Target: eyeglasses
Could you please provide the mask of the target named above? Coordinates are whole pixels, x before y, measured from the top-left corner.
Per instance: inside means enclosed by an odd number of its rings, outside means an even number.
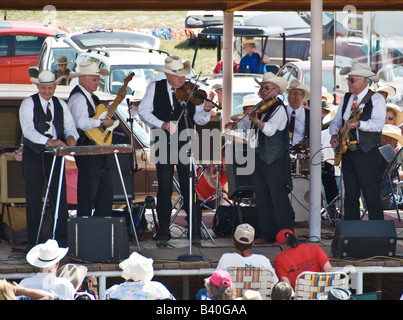
[[[260,89],[262,90],[266,90],[270,91],[274,89],[276,87],[265,86],[261,86]]]
[[[393,121],[395,119],[392,117],[385,117],[385,120]]]
[[[364,78],[358,78],[356,79],[350,78],[345,79],[352,84],[353,84],[359,80],[362,80]]]

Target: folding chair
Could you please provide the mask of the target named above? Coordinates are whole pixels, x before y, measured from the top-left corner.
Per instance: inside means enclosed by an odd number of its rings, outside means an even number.
[[[225,270],[230,274],[233,285],[236,291],[236,296],[239,297],[243,296],[244,291],[249,290],[253,290],[258,291],[261,295],[263,300],[269,300],[270,298],[271,290],[274,284],[274,277],[272,272],[268,269],[257,267],[232,267]]]
[[[348,290],[349,279],[347,273],[339,271],[335,272],[315,272],[305,271],[300,274],[297,278],[295,285],[295,300],[316,300],[321,295],[328,293],[331,288],[339,288],[343,289]]]
[[[396,210],[399,221],[401,221],[399,210],[399,204],[403,204],[403,181],[400,180],[399,171],[400,170],[403,158],[403,148],[396,153],[393,159],[388,165],[383,175],[381,182],[381,194],[380,196],[383,201],[386,199],[391,199]]]

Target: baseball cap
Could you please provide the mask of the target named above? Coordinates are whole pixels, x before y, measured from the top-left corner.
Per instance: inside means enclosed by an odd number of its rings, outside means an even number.
[[[238,225],[235,231],[234,236],[235,240],[243,244],[251,244],[254,240],[255,232],[254,228],[250,225],[246,223]]]
[[[228,272],[223,270],[215,270],[209,278],[210,282],[217,286],[222,287],[227,287],[231,286],[231,278]]]
[[[281,244],[287,241],[287,237],[286,236],[287,234],[291,234],[294,235],[293,231],[289,229],[284,229],[280,231],[279,231],[276,236],[276,242],[279,244]]]

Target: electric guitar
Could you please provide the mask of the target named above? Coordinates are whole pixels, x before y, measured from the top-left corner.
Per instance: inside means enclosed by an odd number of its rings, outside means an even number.
[[[104,104],[100,104],[96,107],[95,114],[92,118],[95,119],[111,119],[118,105],[123,101],[124,97],[122,93],[125,91],[128,84],[132,79],[134,75],[133,72],[124,78],[124,85],[120,88],[118,93],[109,110]],[[116,120],[112,126],[108,127],[101,126],[85,131],[86,136],[90,139],[94,141],[98,145],[110,145],[112,142],[112,135],[113,131],[119,124],[119,120]]]

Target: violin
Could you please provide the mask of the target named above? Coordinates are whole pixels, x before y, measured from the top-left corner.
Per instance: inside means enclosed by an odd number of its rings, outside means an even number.
[[[209,101],[214,104],[213,105],[219,109],[221,109],[221,106],[220,106],[209,99],[207,97],[207,93],[196,85],[189,81],[185,83],[182,87],[176,89],[175,93],[175,97],[180,101],[190,102],[195,105],[199,105],[203,103],[205,101]]]
[[[277,102],[277,98],[275,97],[267,101],[263,101],[263,100],[256,105],[252,110],[250,116],[250,117],[254,117],[258,115],[257,114],[265,113],[266,112]],[[249,113],[245,113],[241,118],[234,122],[237,123],[245,117]]]

